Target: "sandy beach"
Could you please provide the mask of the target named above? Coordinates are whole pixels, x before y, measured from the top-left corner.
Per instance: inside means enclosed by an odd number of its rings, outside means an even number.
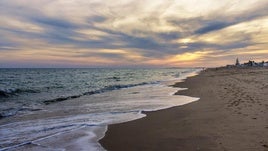
[[[180,95],[184,95],[188,96],[199,97],[199,101],[185,105],[163,110],[152,112],[147,112],[147,117],[129,122],[113,125],[109,125],[108,130],[104,138],[99,141],[103,147],[110,151],[142,151],[146,150],[159,151],[192,151],[196,150],[209,151],[268,151],[268,68],[231,68],[233,69],[220,68],[216,69],[207,69],[197,76],[189,78],[184,82],[175,84],[175,86],[183,88],[189,88],[188,90],[180,91],[175,94]]]

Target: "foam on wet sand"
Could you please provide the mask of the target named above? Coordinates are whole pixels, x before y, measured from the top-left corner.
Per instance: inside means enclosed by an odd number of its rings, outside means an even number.
[[[100,142],[108,150],[122,151],[151,150],[157,151],[170,150],[178,150],[191,151],[195,150],[214,151],[220,151],[224,150],[235,151],[241,150],[245,151],[268,150],[268,117],[268,104],[267,100],[268,96],[268,68],[235,68],[231,69],[223,68],[207,69],[199,75],[188,79],[185,82],[176,84],[176,86],[189,88],[188,90],[176,92],[177,94],[196,97],[200,97],[199,101],[184,105],[154,112],[146,112],[147,116],[141,119],[125,123],[117,124],[109,126],[105,136]]]

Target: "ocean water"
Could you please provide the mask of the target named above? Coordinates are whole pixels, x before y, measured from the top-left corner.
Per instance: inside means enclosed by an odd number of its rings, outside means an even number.
[[[0,69],[0,150],[94,150],[104,150],[98,143],[99,139],[104,136],[108,124],[125,122],[144,117],[143,111],[152,111],[167,108],[192,102],[199,99],[185,96],[178,96],[172,95],[180,89],[169,86],[174,83],[193,75],[200,71],[200,69]],[[69,137],[68,142],[62,141]]]

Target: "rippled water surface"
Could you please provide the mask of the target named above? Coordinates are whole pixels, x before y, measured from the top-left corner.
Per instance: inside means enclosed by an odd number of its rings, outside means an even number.
[[[149,111],[167,108],[192,102],[198,100],[198,98],[172,95],[180,89],[168,86],[180,80],[192,75],[199,71],[198,69],[0,69],[0,150],[67,150],[66,145],[71,147],[75,150],[88,150],[104,150],[97,142],[104,134],[108,124],[124,122],[140,118],[145,116],[141,111]],[[68,141],[64,140],[69,137]]]

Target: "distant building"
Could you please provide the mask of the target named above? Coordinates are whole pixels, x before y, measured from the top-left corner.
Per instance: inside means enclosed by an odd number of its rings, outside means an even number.
[[[253,67],[267,67],[268,66],[268,62],[264,62],[264,61],[257,63],[259,62],[252,61],[250,60],[246,63],[244,63],[244,66]]]
[[[240,63],[238,57],[236,60],[235,66],[240,66]]]
[[[252,61],[250,60],[246,63],[244,63],[244,66],[253,67],[253,66],[257,66],[255,62],[256,61]]]
[[[263,63],[265,64],[263,65],[264,67],[268,67],[268,61]]]
[[[263,62],[259,63],[260,65],[260,66],[264,67],[268,67],[268,62],[261,61]]]
[[[266,61],[258,62],[257,62],[250,60],[248,62],[241,64],[240,63],[238,58],[237,57],[235,64],[233,65],[226,65],[227,68],[238,67],[268,67],[268,61],[264,62]]]

